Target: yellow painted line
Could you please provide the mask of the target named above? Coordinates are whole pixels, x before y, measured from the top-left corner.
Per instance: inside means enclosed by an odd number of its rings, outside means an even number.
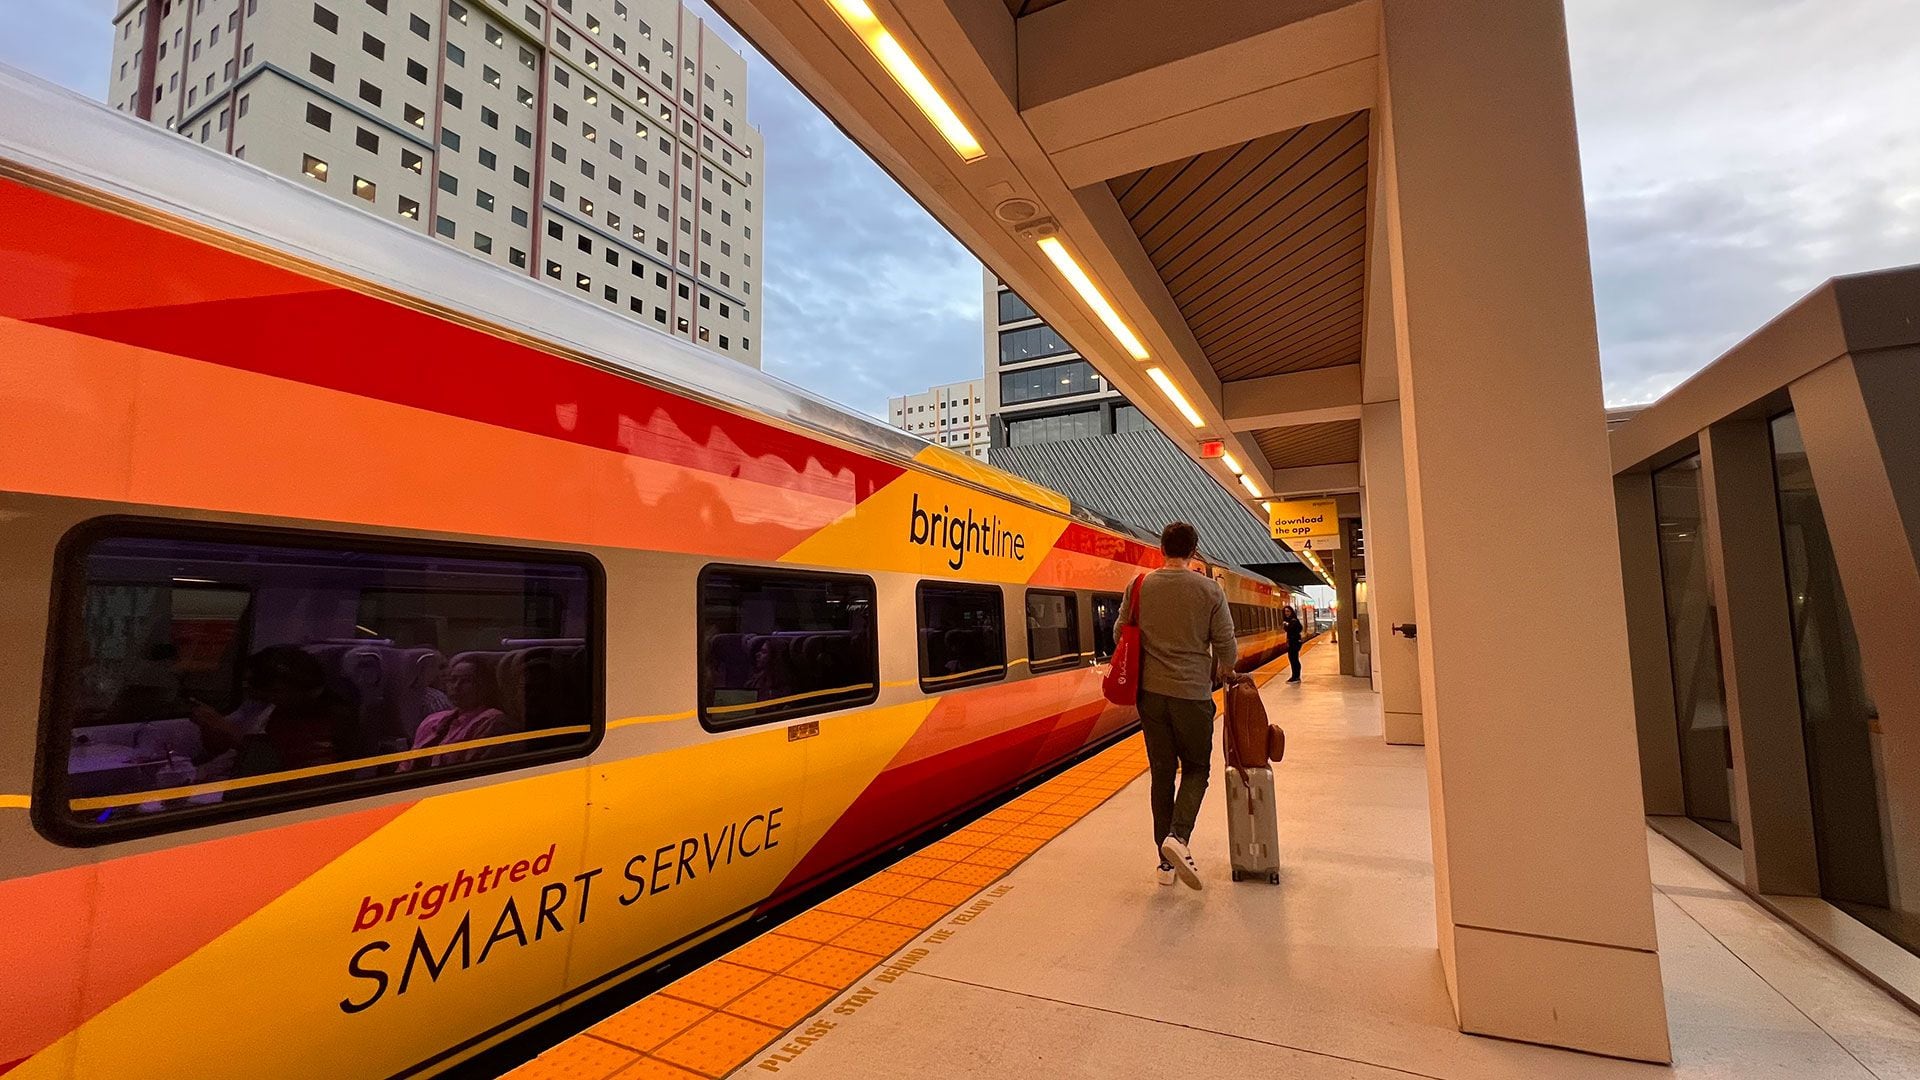
[[[70,808],[77,811],[105,809],[163,800],[240,790],[272,784],[329,775],[441,755],[446,753],[498,746],[556,736],[584,734],[591,731],[591,725],[572,725],[562,727],[514,733],[337,762],[255,776],[134,793],[69,800]]]
[[[613,1073],[637,1077],[723,1077],[754,1062],[906,946],[935,927],[1147,771],[1143,739],[1136,734],[1105,749],[955,831],[565,1041],[508,1074],[506,1080],[598,1080]],[[1252,674],[1260,686],[1279,676],[1281,657]]]
[[[933,844],[927,846],[553,1048],[508,1074],[509,1080],[597,1080],[615,1071],[634,1076],[724,1076],[750,1063],[884,963],[886,959],[939,924],[1146,771],[1144,744],[1137,734],[1093,756]]]
[[[645,715],[621,718],[607,722],[606,729],[611,730],[629,726],[687,720],[692,719],[697,715],[692,709],[686,711],[667,714]]]
[[[31,805],[31,797],[24,794],[0,794],[0,809],[29,809]]]
[[[772,699],[719,706],[709,706],[707,710],[710,714],[733,713],[750,710],[754,710],[831,695],[875,689],[876,683],[861,683],[800,693]]]

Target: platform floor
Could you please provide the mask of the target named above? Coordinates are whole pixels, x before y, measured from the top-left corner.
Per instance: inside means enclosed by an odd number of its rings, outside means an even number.
[[[1920,1080],[1920,1019],[1650,831],[1660,951],[1676,1059],[1671,1069],[1459,1034],[1455,1028],[1436,949],[1423,751],[1381,743],[1377,700],[1362,681],[1338,677],[1331,648],[1309,650],[1304,685],[1267,684],[1269,711],[1289,728],[1289,755],[1279,774],[1284,873],[1281,886],[1229,881],[1218,765],[1194,844],[1207,888],[1156,885],[1138,740],[1132,739],[1014,802],[990,830],[1042,808],[1073,811],[1077,824],[1045,823],[1056,835],[948,910],[914,909],[921,924],[887,957],[842,958],[820,942],[757,941],[740,952],[801,949],[843,961],[834,978],[815,982],[759,972],[695,973],[633,1007],[644,1034],[626,1040],[606,1025],[527,1066],[515,1076],[637,1080],[648,1077],[973,1078],[1158,1078],[1171,1075],[1548,1080],[1598,1078]],[[864,906],[907,881],[884,875],[822,905]],[[741,1031],[720,1051],[696,1059],[700,1023]],[[742,1028],[763,998],[793,999],[758,1028]],[[727,979],[753,983],[725,1002]],[[935,868],[911,859],[888,873]],[[660,1055],[680,1042],[679,1064]],[[961,855],[958,847],[915,857]]]

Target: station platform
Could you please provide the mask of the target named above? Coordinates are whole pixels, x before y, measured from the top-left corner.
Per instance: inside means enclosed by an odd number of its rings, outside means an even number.
[[[1193,843],[1205,888],[1156,884],[1140,739],[1125,740],[511,1072],[514,1080],[714,1080],[726,1077],[884,1078],[939,1077],[1024,1080],[1182,1075],[1529,1080],[1636,1078],[1846,1080],[1920,1079],[1920,1018],[1649,830],[1661,962],[1675,1055],[1670,1068],[1461,1034],[1456,1028],[1437,951],[1424,752],[1382,742],[1378,700],[1363,681],[1336,675],[1336,651],[1309,648],[1305,683],[1292,686],[1261,672],[1269,714],[1288,728],[1288,760],[1278,767],[1282,884],[1230,881],[1219,760]]]

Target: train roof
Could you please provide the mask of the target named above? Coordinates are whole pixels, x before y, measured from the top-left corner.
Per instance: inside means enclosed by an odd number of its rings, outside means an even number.
[[[773,376],[584,301],[293,181],[6,66],[0,66],[0,175],[157,223],[413,307],[469,324],[753,418],[769,420],[845,443],[911,468],[935,471],[970,486],[1152,544],[1155,537],[1021,477],[931,443]]]

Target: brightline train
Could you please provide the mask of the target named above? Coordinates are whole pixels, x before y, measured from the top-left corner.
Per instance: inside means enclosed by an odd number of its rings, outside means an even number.
[[[1159,557],[1151,543],[1046,490],[913,438],[401,227],[50,88],[0,72],[0,714],[5,720],[0,779],[0,1069],[11,1080],[50,1077],[371,1077],[434,1074],[1137,724],[1099,692],[1121,589]],[[1222,569],[1248,665],[1277,653],[1283,589]]]

